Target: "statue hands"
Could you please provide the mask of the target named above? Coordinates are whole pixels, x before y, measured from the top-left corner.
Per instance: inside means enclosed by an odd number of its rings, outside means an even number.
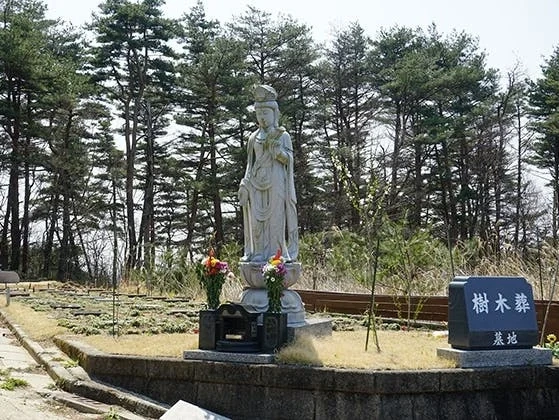
[[[280,149],[279,148],[277,152],[275,155],[276,160],[285,165],[287,164],[289,159],[287,154],[283,151]]]
[[[273,139],[268,139],[265,144],[265,145],[271,153],[274,158],[283,164],[288,164],[288,157],[287,153],[283,150],[281,141],[278,137]]]

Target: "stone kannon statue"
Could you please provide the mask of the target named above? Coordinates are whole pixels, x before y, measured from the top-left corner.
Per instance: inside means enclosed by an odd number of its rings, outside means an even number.
[[[300,297],[296,292],[286,289],[298,281],[302,265],[296,261],[298,254],[298,231],[294,177],[294,160],[292,143],[290,136],[283,127],[279,126],[279,110],[276,91],[270,86],[259,85],[254,88],[255,112],[259,128],[250,135],[247,146],[247,164],[245,173],[239,188],[239,202],[243,209],[244,235],[244,254],[241,259],[240,268],[241,277],[248,283],[249,288],[244,290],[241,299],[241,303],[253,305],[260,313],[268,309],[267,293],[261,271],[264,264],[280,250],[286,263],[285,288],[282,297],[282,312],[288,313],[288,323],[293,325],[304,321],[304,308]]]
[[[295,261],[298,253],[298,232],[295,189],[294,184],[294,159],[291,138],[284,128],[279,126],[279,109],[276,99],[276,91],[270,86],[260,85],[255,87],[255,112],[259,127],[249,138],[247,146],[247,164],[245,174],[239,189],[239,200],[243,209],[244,231],[244,255],[241,261],[265,262],[279,250],[286,261]]]

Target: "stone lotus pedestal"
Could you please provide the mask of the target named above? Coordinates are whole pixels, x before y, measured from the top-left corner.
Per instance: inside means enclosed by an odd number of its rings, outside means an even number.
[[[242,262],[239,266],[241,277],[250,286],[242,292],[241,299],[241,303],[251,305],[261,313],[267,312],[268,308],[268,299],[266,285],[262,273],[262,267],[265,263],[249,262]],[[302,265],[296,262],[294,263],[285,263],[286,271],[285,282],[286,288],[283,292],[281,300],[281,313],[287,314],[287,322],[288,326],[302,325],[305,321],[305,314],[304,305],[298,293],[288,288],[296,283],[300,276]],[[262,323],[262,318],[260,318],[258,323]]]

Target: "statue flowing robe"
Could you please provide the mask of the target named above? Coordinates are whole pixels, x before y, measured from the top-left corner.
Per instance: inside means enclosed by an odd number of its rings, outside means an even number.
[[[251,134],[247,146],[248,157],[245,175],[240,186],[248,191],[248,202],[243,207],[245,247],[243,261],[266,261],[280,249],[283,257],[288,261],[296,260],[298,253],[298,235],[295,188],[294,183],[294,171],[293,152],[291,138],[284,128],[275,128],[262,139],[263,132],[258,130]]]

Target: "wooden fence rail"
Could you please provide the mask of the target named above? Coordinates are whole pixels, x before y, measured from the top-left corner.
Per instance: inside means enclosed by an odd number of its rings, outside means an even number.
[[[402,296],[375,295],[374,314],[379,317],[405,320],[409,318],[413,320],[435,322],[448,322],[448,296],[411,296],[409,300]],[[306,310],[312,312],[319,312],[323,311],[347,314],[364,314],[368,312],[370,305],[370,294],[332,292],[305,290],[296,290],[302,298]],[[552,301],[549,307],[545,335],[553,333],[559,336],[559,301]],[[540,334],[549,301],[535,300],[538,327]]]

